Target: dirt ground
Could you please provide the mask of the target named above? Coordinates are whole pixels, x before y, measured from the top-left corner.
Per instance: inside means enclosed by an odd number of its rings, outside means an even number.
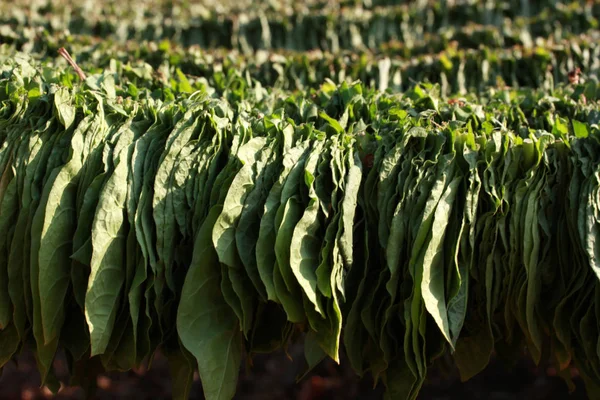
[[[293,400],[334,400],[349,399],[376,400],[384,398],[381,385],[374,389],[371,378],[358,379],[344,361],[338,366],[332,361],[325,361],[297,384],[296,377],[303,373],[302,348],[296,345],[289,350],[292,361],[282,352],[255,357],[252,370],[242,372],[236,397],[239,400],[266,400],[270,399]],[[516,367],[508,370],[497,362],[492,362],[486,370],[466,383],[461,383],[455,371],[447,375],[436,369],[430,371],[428,379],[419,396],[419,400],[568,400],[580,400],[587,399],[581,379],[575,378],[577,390],[570,395],[566,386],[560,378],[552,376],[552,371],[536,367],[525,359]],[[151,369],[103,375],[97,381],[99,390],[93,398],[98,400],[119,399],[170,399],[171,385],[165,358],[158,354]],[[81,389],[69,387],[62,388],[58,395],[54,396],[46,389],[39,388],[39,378],[32,355],[27,353],[18,358],[18,365],[12,362],[6,366],[0,379],[0,399],[14,399],[31,400],[55,398],[67,400],[84,398]],[[190,399],[203,399],[201,384],[196,376]],[[56,364],[59,379],[66,374],[65,363],[59,358]]]

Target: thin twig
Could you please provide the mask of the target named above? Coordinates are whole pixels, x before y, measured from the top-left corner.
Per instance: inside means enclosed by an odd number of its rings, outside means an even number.
[[[71,66],[75,71],[79,77],[82,81],[86,79],[86,75],[83,71],[72,58],[67,50],[63,47],[61,47],[58,51],[58,52]]]

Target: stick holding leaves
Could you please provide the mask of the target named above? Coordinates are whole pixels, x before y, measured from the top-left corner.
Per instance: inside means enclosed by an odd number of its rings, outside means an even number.
[[[80,68],[70,55],[68,51],[63,47],[61,47],[58,51],[58,52],[71,66],[75,71],[81,80],[84,81],[86,78],[86,76],[82,69]]]

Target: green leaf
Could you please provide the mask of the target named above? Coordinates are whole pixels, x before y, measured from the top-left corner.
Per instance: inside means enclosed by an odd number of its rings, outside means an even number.
[[[306,143],[303,143],[284,154],[283,165],[283,169],[274,185],[269,192],[265,203],[264,210],[260,225],[256,247],[256,262],[261,281],[265,286],[268,300],[274,301],[278,301],[273,276],[274,266],[276,269],[276,259],[275,250],[273,246],[278,228],[275,223],[276,215],[280,206],[282,191],[290,173],[296,164],[302,163],[301,158],[306,155]]]
[[[576,137],[579,138],[584,138],[588,137],[589,134],[587,126],[585,123],[572,119],[571,121],[573,126],[573,130]]]
[[[178,85],[178,89],[180,92],[191,93],[193,92],[193,88],[185,75],[181,70],[181,69],[177,68],[176,71],[179,81]]]
[[[440,198],[433,214],[431,238],[426,248],[423,263],[423,275],[421,286],[423,300],[427,309],[444,335],[447,341],[452,345],[455,339],[451,336],[446,303],[446,294],[444,289],[445,283],[445,267],[443,261],[443,246],[447,227],[452,214],[451,211],[461,181],[461,177],[455,177],[449,184]],[[447,179],[442,179],[437,182],[444,185]],[[433,193],[436,191],[435,185]]]
[[[75,120],[76,115],[76,111],[75,107],[71,103],[71,94],[69,90],[63,87],[57,89],[54,95],[54,106],[59,120],[64,127],[68,130],[73,124]]]
[[[320,302],[317,298],[317,279],[315,266],[319,265],[319,253],[321,240],[317,235],[320,225],[318,213],[319,207],[319,202],[314,188],[314,184],[317,164],[324,143],[318,143],[314,148],[307,160],[304,172],[304,177],[305,183],[308,188],[310,200],[302,216],[293,229],[293,233],[291,239],[290,248],[281,251],[282,256],[278,258],[279,262],[284,258],[283,254],[289,253],[289,265],[297,281],[312,304],[319,314],[324,315],[324,311]],[[280,246],[284,246],[283,241]]]
[[[91,349],[92,357],[102,353],[107,349],[118,312],[118,306],[120,301],[125,280],[125,265],[126,237],[125,208],[127,192],[127,182],[129,171],[129,161],[133,147],[134,132],[131,128],[131,119],[122,127],[115,146],[114,155],[114,169],[102,188],[93,222],[91,239],[92,247],[91,269],[85,299],[85,313],[90,331]]]
[[[218,256],[213,246],[212,239],[213,227],[222,211],[222,206],[215,206],[211,210],[201,228],[195,241],[193,259],[184,283],[177,318],[177,331],[185,348],[193,354],[197,361],[204,394],[208,400],[228,400],[234,398],[242,355],[242,338],[238,319],[225,300],[220,290],[219,281],[221,277]]]
[[[320,112],[319,115],[322,118],[339,134],[344,132],[344,129],[337,120],[334,119],[329,116],[324,112]]]

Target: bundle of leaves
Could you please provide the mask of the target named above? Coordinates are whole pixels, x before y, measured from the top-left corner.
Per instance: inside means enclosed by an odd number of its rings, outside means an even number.
[[[169,358],[176,398],[186,398],[197,368],[207,399],[232,399],[242,358],[284,347],[292,341],[304,340],[307,369],[328,357],[337,361],[343,350],[358,374],[370,373],[385,383],[389,399],[415,399],[431,364],[441,357],[450,354],[465,380],[483,370],[495,348],[508,358],[526,347],[535,361],[548,360],[563,372],[573,363],[584,377],[590,398],[600,394],[598,247],[600,174],[597,87],[593,82],[550,91],[491,89],[479,98],[440,99],[438,86],[420,85],[400,96],[370,90],[358,82],[336,86],[327,80],[319,89],[295,94],[264,88],[234,72],[220,90],[206,84],[190,94],[185,82],[168,89],[152,80],[134,85],[128,71],[117,68],[87,77],[81,84],[72,84],[74,76],[16,55],[0,67],[0,306],[0,366],[26,348],[34,350],[44,385],[59,389],[51,364],[58,350],[66,351],[74,383],[92,391],[96,375],[105,370],[126,370],[150,361],[159,347]]]

